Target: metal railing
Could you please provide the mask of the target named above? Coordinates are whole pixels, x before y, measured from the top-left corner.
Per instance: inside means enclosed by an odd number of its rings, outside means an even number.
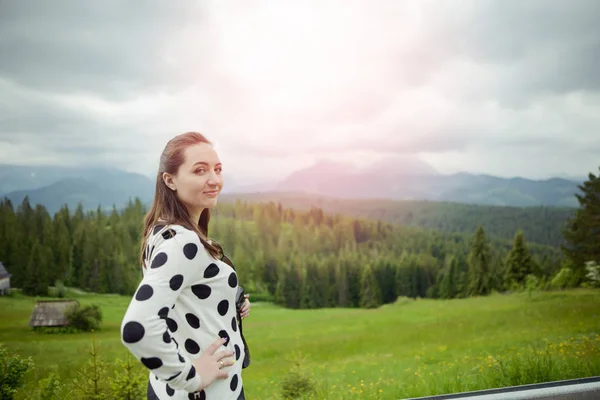
[[[567,380],[502,388],[442,395],[430,396],[408,399],[405,400],[443,400],[458,399],[481,400],[523,400],[527,399],[544,400],[600,400],[600,376],[595,377]]]

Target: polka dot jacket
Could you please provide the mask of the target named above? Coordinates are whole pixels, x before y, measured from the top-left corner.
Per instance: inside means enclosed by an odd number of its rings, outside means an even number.
[[[159,399],[193,399],[216,400],[237,399],[242,389],[241,373],[244,350],[236,319],[235,299],[238,283],[237,275],[233,269],[222,261],[214,259],[205,249],[194,232],[178,225],[158,225],[150,232],[144,256],[143,278],[125,314],[121,328],[122,342],[143,365],[150,370],[150,384]],[[193,392],[200,386],[200,379],[191,362],[200,357],[204,350],[219,337],[229,338],[216,352],[227,349],[234,352],[236,362],[231,366],[223,368],[230,374],[226,380],[219,379],[201,392]]]

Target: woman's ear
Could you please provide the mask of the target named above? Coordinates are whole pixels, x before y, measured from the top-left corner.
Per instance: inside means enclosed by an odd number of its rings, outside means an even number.
[[[171,175],[165,172],[164,172],[162,176],[162,178],[166,186],[170,188],[171,190],[176,191],[176,186]]]

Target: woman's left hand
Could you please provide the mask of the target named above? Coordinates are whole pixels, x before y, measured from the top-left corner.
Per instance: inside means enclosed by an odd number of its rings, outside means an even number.
[[[243,296],[245,297],[245,301],[243,305],[240,310],[240,315],[242,319],[243,319],[249,316],[250,312],[251,304],[249,300],[249,296],[250,295],[246,294]]]

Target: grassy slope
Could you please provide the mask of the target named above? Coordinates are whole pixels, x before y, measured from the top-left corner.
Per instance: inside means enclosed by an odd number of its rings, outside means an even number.
[[[557,361],[554,373],[538,379],[560,379],[600,373],[600,291],[576,290],[564,292],[534,293],[531,300],[526,294],[496,295],[490,297],[440,301],[432,300],[402,301],[373,310],[341,309],[306,310],[288,310],[266,303],[254,304],[252,317],[245,322],[244,331],[251,346],[253,365],[244,372],[244,385],[250,398],[277,398],[279,383],[291,364],[286,358],[299,349],[307,358],[305,365],[318,382],[319,398],[393,398],[431,394],[443,391],[471,390],[494,385],[477,378],[488,362],[488,356],[497,359],[513,351],[525,354],[532,345],[540,350],[548,340],[557,349],[567,349],[566,353],[557,353],[557,357],[565,357],[566,364]],[[30,389],[56,367],[62,379],[74,377],[76,369],[85,362],[91,339],[90,334],[67,334],[41,335],[32,332],[27,325],[35,299],[19,296],[0,299],[0,343],[6,344],[9,352],[33,357],[37,368],[27,376]],[[77,297],[82,304],[100,303],[105,318],[101,331],[94,333],[101,344],[103,357],[111,361],[126,354],[119,338],[119,326],[129,299],[121,296],[82,295]],[[591,363],[587,369],[566,367],[580,364],[580,354]],[[494,377],[491,360],[487,376]],[[582,335],[589,339],[580,346]],[[584,343],[595,344],[595,351]]]

